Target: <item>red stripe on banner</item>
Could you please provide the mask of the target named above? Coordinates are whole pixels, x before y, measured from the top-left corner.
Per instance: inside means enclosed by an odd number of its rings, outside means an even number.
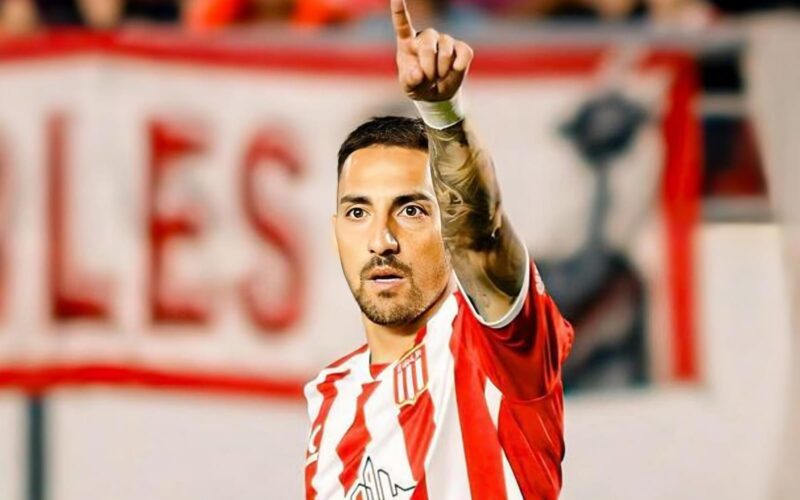
[[[312,451],[318,454],[324,432],[324,425],[328,415],[338,393],[335,383],[349,374],[349,370],[338,373],[330,374],[317,386],[317,390],[323,397],[323,401],[318,414],[313,423],[311,429],[311,440],[307,450],[306,461],[312,456]],[[312,481],[317,472],[318,464],[318,460],[314,459],[311,463],[307,465],[305,473],[306,493],[306,500],[312,500],[316,499],[317,494],[312,485]]]
[[[372,440],[366,425],[364,406],[380,383],[376,381],[368,383],[362,385],[362,393],[358,396],[355,417],[336,449],[337,453],[343,464],[343,469],[339,476],[340,482],[346,494],[350,489],[358,476],[359,467],[364,455],[367,444]]]
[[[62,386],[103,385],[116,385],[161,390],[192,390],[226,395],[303,400],[303,380],[240,376],[223,374],[160,370],[141,367],[105,364],[78,364],[74,365],[60,364],[43,366],[7,366],[0,369],[0,388],[13,387],[21,388],[30,394],[39,394],[48,390]]]
[[[642,63],[642,69],[668,69],[675,75],[669,93],[669,108],[663,119],[663,133],[666,152],[662,200],[665,213],[670,302],[672,309],[673,342],[672,375],[675,379],[686,381],[696,379],[698,374],[695,310],[694,247],[694,234],[699,218],[699,203],[702,161],[701,127],[694,105],[699,88],[695,63],[688,54],[664,51],[651,53]]]
[[[477,367],[469,361],[470,356],[465,345],[464,330],[468,325],[464,324],[464,318],[468,313],[457,317],[450,343],[450,347],[455,363],[455,393],[471,495],[475,499],[486,499],[501,500],[507,498],[502,461],[502,450],[497,439],[485,439],[485,433],[496,432],[485,398],[485,376],[479,373]],[[463,303],[459,307],[466,307]]]
[[[135,29],[101,33],[78,30],[57,30],[30,37],[5,39],[0,44],[0,61],[8,61],[71,56],[100,53],[171,64],[178,63],[210,65],[240,69],[266,69],[284,71],[357,75],[393,76],[396,72],[394,45],[383,44],[359,45],[341,43],[333,44],[309,38],[302,45],[298,43],[288,45],[270,40],[253,41],[248,39],[193,37],[177,31],[152,29]],[[608,52],[608,48],[601,46],[552,45],[538,46],[525,45],[516,47],[479,47],[480,55],[470,69],[471,75],[502,76],[506,77],[523,76],[554,77],[592,74],[599,68]]]

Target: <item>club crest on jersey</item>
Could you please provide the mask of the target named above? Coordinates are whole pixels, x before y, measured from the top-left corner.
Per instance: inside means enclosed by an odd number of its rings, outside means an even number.
[[[426,391],[428,386],[428,373],[426,352],[424,343],[414,347],[414,348],[403,356],[397,363],[394,369],[394,389],[395,401],[397,405],[402,406],[415,403],[421,394]]]

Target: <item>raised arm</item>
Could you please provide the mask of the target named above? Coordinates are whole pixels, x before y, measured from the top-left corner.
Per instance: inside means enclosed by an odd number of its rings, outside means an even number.
[[[465,43],[431,29],[415,33],[404,0],[391,0],[392,17],[397,39],[397,59],[399,80],[404,91],[417,105],[428,129],[431,173],[441,213],[443,237],[459,282],[484,320],[490,322],[499,321],[511,308],[514,300],[521,291],[528,264],[527,254],[503,210],[500,192],[491,157],[481,146],[469,120],[465,119],[459,103],[459,91],[473,56],[472,49]]]

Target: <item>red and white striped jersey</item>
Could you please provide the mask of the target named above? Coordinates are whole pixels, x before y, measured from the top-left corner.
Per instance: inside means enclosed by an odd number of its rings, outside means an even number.
[[[416,336],[414,348],[373,377],[366,345],[325,368],[304,388],[311,422],[305,468],[306,499],[386,500],[395,499],[477,500],[499,500],[508,498],[549,499],[557,497],[561,487],[561,463],[564,453],[563,430],[563,393],[560,368],[572,345],[573,331],[545,290],[533,263],[526,271],[523,290],[506,317],[491,325],[483,321],[460,290],[449,297]]]

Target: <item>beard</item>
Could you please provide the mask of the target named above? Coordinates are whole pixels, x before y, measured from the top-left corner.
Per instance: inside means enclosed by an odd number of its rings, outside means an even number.
[[[430,306],[423,292],[414,281],[412,269],[407,265],[398,261],[392,254],[386,257],[374,257],[363,269],[359,288],[353,291],[355,299],[364,315],[373,323],[384,326],[393,326],[411,323],[422,315]],[[376,267],[387,267],[398,269],[407,281],[408,285],[407,289],[399,292],[391,291],[381,291],[376,294],[371,294],[365,289],[364,284],[370,271]]]
[[[365,293],[362,286],[355,294],[356,300],[362,312],[371,322],[384,326],[393,326],[411,323],[424,313],[428,307],[424,300],[421,290],[412,284],[412,286],[406,295],[405,300],[400,301],[396,293],[379,292],[376,297],[371,297]]]

